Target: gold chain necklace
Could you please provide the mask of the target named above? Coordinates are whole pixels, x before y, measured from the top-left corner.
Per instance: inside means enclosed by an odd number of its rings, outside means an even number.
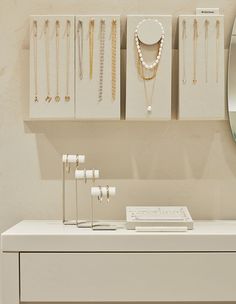
[[[46,102],[50,103],[52,99],[50,92],[50,62],[49,60],[50,56],[49,39],[49,20],[46,20],[45,23],[44,31],[45,39],[45,53],[46,71],[46,75],[47,91],[47,95],[45,99]]]
[[[112,22],[112,40],[111,44],[112,52],[112,100],[115,101],[116,97],[116,41],[117,27],[117,23],[116,19],[113,19]]]
[[[69,88],[69,82],[70,64],[70,34],[71,24],[70,20],[67,20],[66,25],[66,90],[65,101],[68,102],[70,101]]]
[[[196,19],[194,19],[193,28],[193,84],[196,84],[197,82],[197,48],[198,32],[198,24]]]
[[[216,83],[218,83],[219,79],[219,46],[220,30],[220,22],[218,19],[216,22]]]
[[[204,25],[205,23],[205,82],[208,83],[208,39],[209,25],[209,21],[207,20],[206,19]]]
[[[105,21],[103,18],[100,22],[100,55],[99,53],[100,59],[100,63],[99,80],[99,88],[98,97],[98,101],[101,102],[103,98],[103,86],[104,68],[104,61],[105,43]]]
[[[79,71],[79,75],[81,81],[83,78],[83,24],[81,20],[79,20],[77,26],[77,31],[78,51],[78,55]]]
[[[91,19],[89,23],[89,61],[90,71],[89,76],[90,74],[90,80],[92,79],[93,75],[93,62],[94,46],[94,19]]]
[[[183,20],[182,23],[182,41],[183,49],[182,54],[183,70],[183,75],[182,80],[183,84],[186,84],[187,81],[186,76],[186,37],[187,39],[186,30],[186,20]]]
[[[35,94],[34,101],[36,102],[40,101],[38,99],[38,52],[37,47],[38,33],[37,22],[35,19],[33,22],[33,40],[34,58],[34,77],[35,87],[34,85]]]
[[[59,90],[59,84],[60,66],[59,56],[60,46],[60,32],[59,34],[60,28],[60,24],[58,20],[56,22],[56,92],[55,101],[58,102],[60,101]]]

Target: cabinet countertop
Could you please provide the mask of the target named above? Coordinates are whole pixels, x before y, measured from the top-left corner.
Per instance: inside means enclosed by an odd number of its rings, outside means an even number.
[[[207,221],[194,221],[194,229],[186,232],[138,232],[121,228],[115,231],[93,231],[89,228],[80,228],[70,225],[63,225],[61,220],[24,220],[1,234],[2,252],[169,252],[206,252],[211,251],[215,252],[219,251],[227,252],[236,251],[236,221],[227,220]],[[121,227],[125,223],[119,222]]]

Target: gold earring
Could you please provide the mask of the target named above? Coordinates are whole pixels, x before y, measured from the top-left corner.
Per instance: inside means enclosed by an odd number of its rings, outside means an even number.
[[[76,169],[78,169],[79,165],[79,155],[77,153],[76,158]]]
[[[95,175],[95,169],[93,167],[93,183],[95,183],[95,178],[96,180]]]
[[[70,173],[70,164],[68,158],[68,154],[66,154],[66,164],[65,165],[67,174],[68,173]]]
[[[102,191],[102,187],[100,186],[99,186],[99,190],[100,192],[98,198],[99,202],[102,203],[103,195]]]
[[[86,184],[87,182],[87,180],[86,169],[84,169],[84,180]]]
[[[110,199],[109,187],[107,184],[106,188],[107,196],[107,203],[109,203]]]

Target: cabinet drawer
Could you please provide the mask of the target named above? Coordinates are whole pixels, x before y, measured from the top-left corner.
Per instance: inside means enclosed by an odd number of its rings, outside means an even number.
[[[20,257],[21,301],[27,302],[60,301],[94,301],[98,302],[107,301],[236,301],[236,253],[21,253]]]

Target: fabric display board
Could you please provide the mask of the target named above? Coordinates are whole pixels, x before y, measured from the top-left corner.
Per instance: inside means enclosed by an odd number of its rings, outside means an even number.
[[[203,120],[205,119],[210,120],[225,119],[225,107],[224,84],[224,19],[223,15],[181,15],[179,18],[179,119],[195,120],[193,119]]]
[[[171,67],[172,57],[172,17],[165,15],[129,15],[127,18],[127,60],[126,95],[126,120],[167,120],[171,119],[171,77],[172,71]]]
[[[29,114],[30,118],[74,118],[74,109],[75,105],[74,90],[74,16],[45,16],[30,16],[30,99]]]

